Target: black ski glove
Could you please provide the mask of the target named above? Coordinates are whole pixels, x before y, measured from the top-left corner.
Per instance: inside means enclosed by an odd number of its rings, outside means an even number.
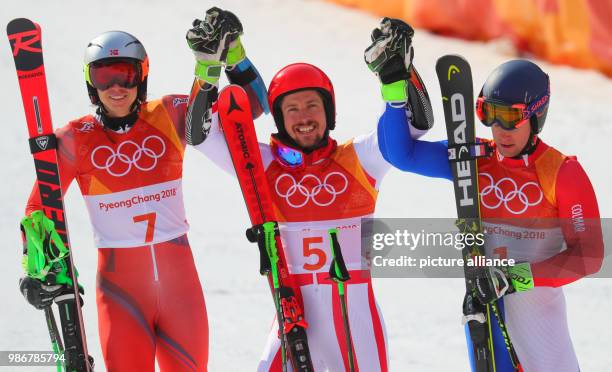
[[[27,276],[25,276],[19,279],[19,285],[20,291],[24,297],[31,305],[40,310],[50,307],[55,300],[55,302],[74,299],[74,296],[72,288],[65,284],[53,284],[45,283],[37,279]],[[79,296],[81,307],[84,305],[83,297],[84,291],[83,287],[79,285]],[[49,273],[49,277],[53,276]]]
[[[192,28],[187,31],[186,38],[190,47],[194,52],[198,60],[211,60],[225,62],[230,43],[237,39],[243,31],[243,27],[238,17],[231,12],[214,7],[207,10],[204,20],[195,19],[192,24]]]
[[[22,294],[29,303],[37,309],[41,310],[49,307],[52,305],[55,298],[63,293],[67,292],[67,287],[64,285],[48,285],[37,279],[26,276],[19,279],[19,287]]]
[[[215,85],[219,79],[223,65],[232,66],[238,63],[245,58],[245,52],[239,37],[243,31],[242,25],[238,18],[233,13],[214,7],[207,10],[204,20],[196,19],[192,22],[192,27],[187,31],[186,38],[189,46],[192,50],[196,59],[196,64],[195,75],[201,80],[205,81],[210,84]]]
[[[476,296],[482,304],[488,304],[493,302],[505,295],[517,292],[523,292],[534,288],[534,283],[531,270],[529,263],[517,263],[511,266],[496,267],[485,266],[487,267],[470,267],[466,273],[473,287]]]
[[[397,81],[409,79],[409,71],[413,56],[412,38],[414,34],[413,28],[402,20],[384,17],[378,28],[373,29],[371,36],[372,44],[364,51],[364,59],[368,66],[379,78],[382,84],[389,84]]]

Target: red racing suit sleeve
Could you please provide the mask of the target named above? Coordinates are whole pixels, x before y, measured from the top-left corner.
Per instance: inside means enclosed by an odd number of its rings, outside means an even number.
[[[55,134],[57,138],[57,153],[58,165],[62,195],[63,197],[66,191],[76,176],[77,172],[77,163],[74,136],[72,126],[69,124],[56,130]],[[25,209],[26,216],[36,210],[42,210],[41,199],[37,181],[35,181]]]
[[[560,223],[566,245],[566,249],[544,261],[532,264],[532,271],[535,286],[547,286],[558,287],[575,281],[581,278],[598,272],[602,265],[604,254],[604,245],[600,217],[595,192],[587,175],[577,160],[571,156],[562,164],[559,170],[555,186],[555,191]]]

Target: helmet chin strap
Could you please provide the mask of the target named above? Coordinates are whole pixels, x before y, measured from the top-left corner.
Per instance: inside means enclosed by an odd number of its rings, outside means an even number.
[[[513,157],[511,158],[515,159],[519,159],[525,155],[530,155],[534,152],[537,147],[537,145],[540,141],[538,135],[532,132],[529,139],[520,153]]]
[[[539,139],[537,131],[538,126],[537,119],[530,118],[530,137],[529,139],[521,151],[517,155],[511,158],[519,159],[525,155],[531,155],[535,150],[540,140]]]
[[[112,117],[108,116],[108,112],[102,103],[99,104],[96,112],[99,116],[100,120],[104,127],[112,130],[116,132],[127,132],[135,123],[138,119],[139,107],[139,101],[140,100],[136,99],[131,108],[130,113],[122,117]]]

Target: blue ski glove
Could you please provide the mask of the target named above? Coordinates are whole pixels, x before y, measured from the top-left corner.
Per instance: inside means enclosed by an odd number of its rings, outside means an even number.
[[[534,281],[529,263],[517,263],[513,266],[493,267],[472,267],[467,271],[468,279],[472,282],[474,291],[480,302],[484,304],[489,304],[504,296],[511,293],[527,291],[534,288]]]
[[[228,57],[232,65],[239,63],[245,56],[244,49],[240,42],[239,37],[243,30],[242,25],[238,18],[233,13],[214,7],[207,10],[204,20],[196,19],[192,22],[192,27],[187,31],[186,38],[189,46],[192,50],[196,58],[196,62],[195,75],[200,79],[212,84],[217,83],[221,75],[222,65],[227,63]]]
[[[399,19],[395,19],[384,17],[378,28],[374,29],[371,34],[372,44],[364,51],[364,59],[369,69],[377,75],[381,82],[381,91],[383,99],[387,102],[406,102],[408,98],[408,81],[410,77],[410,68],[412,63],[413,55],[412,39],[414,32],[411,26]]]

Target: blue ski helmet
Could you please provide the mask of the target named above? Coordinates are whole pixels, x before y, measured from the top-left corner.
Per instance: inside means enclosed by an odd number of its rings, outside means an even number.
[[[516,104],[524,104],[528,106],[545,95],[550,93],[549,76],[544,72],[534,63],[526,60],[511,60],[500,65],[489,75],[480,92],[479,97],[484,97],[489,100],[508,105],[509,106]],[[536,114],[531,115],[530,120],[531,129],[533,134],[540,133],[544,125],[550,100],[546,99],[543,108],[539,107]]]

